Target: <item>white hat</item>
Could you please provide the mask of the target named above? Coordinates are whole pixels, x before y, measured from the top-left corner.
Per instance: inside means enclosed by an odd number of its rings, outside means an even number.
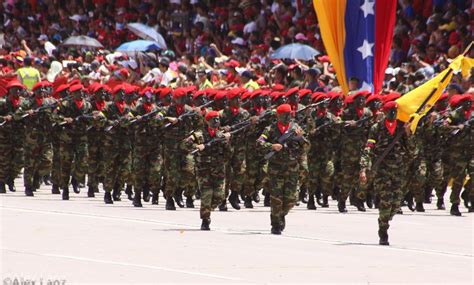
[[[238,37],[231,41],[232,44],[234,44],[238,45],[243,46],[245,45],[245,41],[242,38]]]
[[[58,74],[62,71],[63,67],[61,63],[57,61],[53,61],[51,64],[50,68],[47,73],[46,77],[49,82],[54,82],[54,81]]]
[[[44,34],[42,34],[36,39],[39,41],[48,41],[48,36]]]
[[[385,72],[386,75],[392,75],[393,77],[394,73],[394,69],[391,67],[387,67],[386,71]]]

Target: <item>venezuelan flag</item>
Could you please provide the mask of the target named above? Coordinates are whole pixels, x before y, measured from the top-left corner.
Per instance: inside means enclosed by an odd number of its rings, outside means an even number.
[[[336,75],[344,93],[348,94],[348,80],[353,77],[358,78],[360,82],[359,88],[369,90],[377,93],[381,90],[386,67],[389,59],[395,22],[396,0],[313,0],[313,5],[317,15],[321,34],[327,53],[336,72]]]

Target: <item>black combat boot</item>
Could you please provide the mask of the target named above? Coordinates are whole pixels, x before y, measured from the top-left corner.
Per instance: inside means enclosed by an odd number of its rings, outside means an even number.
[[[72,176],[71,183],[71,184],[73,188],[74,193],[79,194],[80,192],[79,183],[74,176],[73,178]]]
[[[150,189],[148,185],[145,185],[143,189],[143,199],[145,202],[149,202],[150,200]]]
[[[196,200],[200,200],[201,196],[201,191],[198,189],[197,188],[195,195]]]
[[[358,197],[354,197],[353,202],[354,200],[354,205],[357,209],[357,210],[362,212],[366,212],[366,211],[363,200],[359,199]]]
[[[37,192],[35,191],[40,188],[41,181],[41,177],[37,174],[36,173],[33,177],[33,184],[31,188],[33,192]]]
[[[244,203],[244,207],[247,208],[253,208],[252,199],[252,197],[248,196],[246,198],[245,196]]]
[[[62,200],[69,200],[69,188],[67,187],[63,189],[62,194]]]
[[[48,186],[51,185],[51,178],[49,174],[44,176],[43,177],[43,183]]]
[[[372,209],[374,205],[373,204],[373,199],[372,194],[368,193],[366,199],[366,203],[369,208]]]
[[[401,207],[400,208],[399,207],[397,211],[396,214],[403,215],[403,211]]]
[[[379,207],[380,199],[378,195],[375,195],[374,200],[374,209],[378,209]]]
[[[61,194],[59,187],[57,184],[53,184],[52,187],[52,194]]]
[[[317,205],[322,206],[322,195],[320,190],[319,189],[315,191],[316,204],[319,204]],[[308,198],[309,200],[309,197]]]
[[[416,205],[415,210],[418,212],[425,212],[425,210],[422,202],[416,202]]]
[[[125,190],[125,194],[126,194],[128,199],[132,201],[134,198],[134,197],[132,189],[133,188],[132,185],[128,185],[127,183],[127,186]]]
[[[431,204],[432,190],[430,187],[425,187],[424,192],[424,203]]]
[[[252,197],[252,198],[255,203],[259,203],[260,201],[260,196],[258,191],[256,191]]]
[[[332,200],[338,200],[339,194],[340,194],[340,190],[339,186],[335,185],[332,190],[332,194],[331,196]]]
[[[8,187],[10,192],[16,192],[16,189],[14,183],[14,179],[10,178],[6,181],[8,182],[6,183]]]
[[[211,220],[209,219],[202,219],[201,230],[205,231],[209,231],[210,230],[210,226]]]
[[[0,182],[0,193],[2,194],[6,193],[6,189],[5,184],[4,182]]]
[[[34,195],[33,191],[33,187],[31,186],[25,185],[25,195],[31,197],[35,196]]]
[[[443,200],[443,198],[439,198],[437,201],[437,209],[440,210],[445,210],[444,198]]]
[[[95,187],[93,186],[89,186],[88,188],[87,197],[91,198],[95,197]]]
[[[313,194],[310,194],[308,198],[307,209],[310,210],[316,210],[317,208],[315,204],[315,198]]]
[[[141,193],[137,192],[136,192],[133,199],[133,206],[136,207],[144,207],[142,206],[141,197]]]
[[[329,207],[328,200],[328,195],[324,195],[324,193],[322,199],[322,203],[321,207],[323,208],[327,208]]]
[[[187,196],[186,199],[186,208],[192,208],[196,207],[194,205],[194,201],[192,197],[193,196]]]
[[[469,208],[469,195],[467,190],[465,190],[461,193],[461,197],[463,201],[464,205],[468,210]]]
[[[459,204],[457,203],[453,203],[450,210],[450,214],[454,216],[462,216],[461,212],[459,210]]]
[[[151,204],[154,205],[158,205],[159,201],[159,192],[154,193],[152,195]]]
[[[218,208],[219,208],[219,211],[224,211],[224,212],[228,210],[226,202],[226,200],[224,199],[221,204],[220,204]]]
[[[269,193],[265,193],[264,198],[264,207],[270,207],[270,202],[271,198],[270,200],[270,195]]]
[[[386,229],[379,229],[378,233],[380,240],[379,238],[379,243],[380,245],[384,245],[388,246],[389,244],[388,238],[388,234]]]
[[[346,205],[345,201],[339,201],[338,204],[338,209],[340,213],[345,213],[347,212]]]
[[[104,195],[104,200],[105,204],[113,204],[113,202],[111,192],[107,191],[106,191]]]
[[[238,201],[238,196],[237,192],[233,191],[232,190],[228,200],[232,207],[236,210],[240,210],[239,199]]]
[[[281,232],[283,232],[286,226],[286,222],[284,214],[281,218],[280,224],[280,228]]]
[[[113,201],[121,201],[121,186],[117,184],[115,184],[113,190],[112,195]]]
[[[272,226],[271,230],[271,234],[277,235],[281,235],[281,229],[280,227],[282,226],[278,225],[274,225],[276,226]]]
[[[184,208],[184,202],[183,204],[182,194],[183,190],[181,189],[177,189],[175,194],[174,197],[175,200],[177,205],[181,208]]]
[[[307,201],[306,197],[307,191],[306,187],[300,187],[299,192],[298,201],[301,201],[303,203],[307,203]]]
[[[176,210],[175,203],[172,197],[168,198],[167,197],[166,206],[166,210]]]
[[[415,207],[413,199],[413,197],[412,192],[411,194],[410,192],[406,194],[405,199],[407,203],[407,207],[411,210],[410,211],[414,212],[415,211]]]

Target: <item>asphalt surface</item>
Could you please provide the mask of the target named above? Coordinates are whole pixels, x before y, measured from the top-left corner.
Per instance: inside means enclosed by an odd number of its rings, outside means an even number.
[[[3,284],[32,281],[44,284],[112,283],[116,284],[147,283],[311,283],[378,284],[383,283],[402,284],[473,284],[473,242],[474,214],[470,214],[462,207],[463,217],[450,216],[448,211],[435,210],[435,204],[425,204],[426,213],[413,213],[404,207],[404,214],[395,216],[389,231],[391,246],[379,246],[377,232],[377,210],[371,209],[363,213],[350,206],[347,214],[338,214],[335,201],[330,201],[330,208],[308,211],[305,204],[295,207],[287,218],[287,227],[281,236],[270,235],[270,211],[260,203],[254,209],[230,210],[226,212],[212,212],[211,232],[200,232],[198,201],[195,209],[179,209],[166,212],[162,196],[159,205],[144,204],[144,208],[134,208],[125,196],[113,205],[104,205],[102,192],[95,198],[87,198],[85,189],[79,194],[71,193],[71,201],[61,201],[61,195],[50,195],[50,186],[44,186],[32,197],[25,197],[18,178],[16,193],[0,194],[0,246],[1,250],[0,273]]]

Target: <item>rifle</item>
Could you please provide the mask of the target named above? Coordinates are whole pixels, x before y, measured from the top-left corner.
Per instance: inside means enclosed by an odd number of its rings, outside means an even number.
[[[93,115],[83,114],[78,116],[73,119],[73,123],[80,122],[78,121],[85,120],[91,120],[95,118]],[[65,121],[63,121],[61,122],[56,125],[61,126],[66,125],[68,123]]]
[[[242,127],[242,126],[246,127],[250,125],[251,119],[252,118],[250,118],[243,121],[233,125],[229,126],[231,130],[233,130]],[[273,110],[271,109],[267,109],[269,110],[266,110],[257,117],[257,121],[259,121],[272,114],[273,114]]]
[[[451,136],[455,136],[456,135],[463,130],[474,125],[474,117],[473,117],[468,120],[466,120],[462,125],[465,127],[461,130],[462,129],[457,129],[453,130],[450,134]]]
[[[212,144],[224,141],[227,139],[224,137],[220,137],[218,138],[214,138],[205,143],[204,144],[205,148],[210,147]],[[228,133],[232,135],[240,131],[246,127],[238,129],[237,129],[233,131],[229,132]],[[194,149],[196,150],[191,151],[191,154],[194,154],[200,151],[198,149]]]
[[[68,97],[61,100],[56,101],[51,104],[45,105],[33,110],[33,114],[39,113],[47,110],[51,108],[53,109],[57,107],[60,104],[64,103],[64,102],[72,100],[72,97]],[[24,119],[30,116],[30,113],[26,113],[20,117],[22,118],[20,119]]]
[[[155,110],[150,112],[142,116],[141,116],[140,120],[136,119],[136,118],[131,120],[130,123],[130,124],[134,124],[134,123],[147,120],[154,116],[156,114],[160,112],[160,110],[158,109]]]
[[[187,117],[192,117],[198,115],[198,113],[193,110],[192,110],[178,116],[178,122],[180,122],[186,118]],[[202,105],[195,107],[195,109],[199,109],[204,108],[210,105],[215,101],[213,100],[210,101]],[[166,129],[172,125],[174,125],[170,122],[161,127],[163,128],[161,129]]]
[[[295,138],[296,134],[295,129],[294,129],[290,126],[289,130],[288,130],[283,134],[282,134],[278,140],[278,144],[281,144],[284,148],[288,147],[288,143],[293,140],[304,140],[304,138],[300,138],[300,139]],[[267,160],[274,156],[277,152],[273,150],[271,152],[267,153],[264,157],[265,160]]]

